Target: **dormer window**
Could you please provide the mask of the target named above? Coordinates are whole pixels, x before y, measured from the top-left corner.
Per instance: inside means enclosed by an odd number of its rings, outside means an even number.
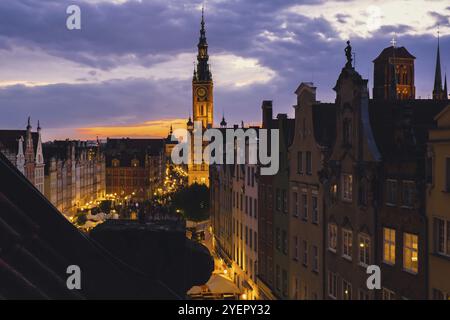
[[[115,167],[119,167],[120,163],[118,159],[113,159],[112,162],[112,166]]]

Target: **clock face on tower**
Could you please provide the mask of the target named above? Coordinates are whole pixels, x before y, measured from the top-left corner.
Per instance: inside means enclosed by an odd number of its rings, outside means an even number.
[[[205,99],[207,95],[207,89],[203,87],[199,87],[196,92],[198,97],[202,99]]]

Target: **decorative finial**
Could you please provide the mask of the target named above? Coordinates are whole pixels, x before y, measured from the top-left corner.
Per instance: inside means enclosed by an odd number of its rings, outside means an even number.
[[[204,3],[202,6],[202,11],[201,26],[201,31],[205,32],[203,31],[205,30],[204,28],[205,24],[204,17]]]
[[[39,119],[38,121],[37,130],[41,130],[40,123]]]
[[[345,48],[345,52],[347,60],[347,62],[345,66],[347,68],[352,68],[352,48],[350,44],[350,41],[347,41],[347,47]]]
[[[31,129],[31,118],[29,115],[28,120],[28,122],[27,129]]]

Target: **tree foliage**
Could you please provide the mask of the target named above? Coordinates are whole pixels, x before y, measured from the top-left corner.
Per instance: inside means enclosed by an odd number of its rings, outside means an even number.
[[[181,212],[187,220],[198,221],[205,220],[209,218],[209,189],[206,185],[194,184],[193,185],[183,188],[174,194],[173,199],[173,206]]]

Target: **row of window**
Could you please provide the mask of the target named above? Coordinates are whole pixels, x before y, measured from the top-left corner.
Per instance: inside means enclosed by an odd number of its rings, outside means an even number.
[[[236,180],[240,179],[245,180],[246,185],[249,186],[254,187],[256,179],[255,174],[255,167],[250,167],[243,165],[236,165]],[[243,168],[243,175],[239,174]]]
[[[282,293],[283,297],[287,297],[288,295],[288,275],[286,270],[284,269],[281,270],[280,266],[277,263],[275,270],[275,286],[277,291]],[[280,284],[282,285],[280,289]]]
[[[315,291],[309,294],[308,289],[307,282],[303,283],[303,287],[302,285],[297,277],[294,278],[294,283],[293,298],[296,300],[302,299],[307,300],[307,299],[318,300],[318,295]],[[302,289],[302,296],[300,296],[300,289]]]
[[[399,190],[398,186],[399,184],[397,180],[389,179],[386,182],[386,204],[391,206],[395,206],[399,204],[405,207],[413,207],[415,191],[415,183],[412,181],[401,181],[400,184],[401,188]],[[400,191],[400,197],[398,196]]]
[[[418,250],[418,236],[410,233],[403,233],[403,269],[414,274],[418,273],[418,265],[419,261]],[[395,265],[396,261],[396,230],[384,227],[383,230],[383,262],[390,265]],[[366,266],[371,264],[371,238],[367,235],[363,233],[358,233],[358,261],[361,266]],[[353,258],[353,231],[348,229],[342,228],[342,242],[341,253],[343,258],[351,261]],[[330,223],[328,226],[328,249],[332,252],[337,252],[338,236],[338,228],[336,224]]]
[[[371,264],[371,241],[370,236],[364,233],[358,233],[358,261],[361,266],[366,266]],[[346,259],[351,261],[353,258],[353,230],[343,228],[342,231],[342,257]],[[338,226],[331,222],[328,226],[328,249],[332,252],[336,253],[338,245]]]
[[[309,248],[308,241],[304,240],[303,239],[301,247],[301,261],[304,267],[308,267],[309,263],[311,263],[312,271],[318,273],[319,271],[319,249],[317,245],[313,245]],[[299,240],[297,236],[293,236],[293,261],[299,261],[300,257]],[[309,252],[311,248],[312,255],[311,256],[311,262],[310,259]]]
[[[257,245],[258,247],[257,240],[258,242],[257,236],[257,232],[252,230],[252,228],[247,227],[246,225],[244,229],[244,225],[238,221],[233,218],[232,227],[232,231],[234,236],[235,235],[243,241],[245,241],[245,243],[249,248],[255,250],[253,251],[257,252]],[[245,229],[245,234],[244,232]]]
[[[301,212],[301,217],[304,221],[308,221],[309,217],[309,213],[308,198],[306,193],[302,193],[300,197],[297,192],[293,192],[292,196],[293,200],[293,209],[292,207],[294,217],[299,217]],[[312,204],[311,213],[311,220],[313,224],[318,224],[319,220],[318,203],[318,199],[317,195],[312,195],[311,200]],[[301,198],[301,203],[300,202],[298,198]]]
[[[433,301],[434,300],[450,300],[450,293],[447,293],[440,290],[434,288],[432,292]]]
[[[360,288],[357,293],[357,295],[353,292],[353,288],[351,282],[341,277],[340,288],[338,288],[339,281],[339,277],[335,272],[328,271],[327,278],[327,292],[329,297],[333,299],[352,300],[352,299],[365,300],[369,300],[370,296],[367,289]],[[395,293],[389,289],[382,287],[382,300],[395,300]]]
[[[297,151],[297,173],[302,175],[305,171],[307,175],[312,175],[312,159],[311,152],[309,151],[305,152],[301,151]],[[306,165],[305,169],[304,167],[304,162]]]
[[[235,261],[244,272],[249,275],[252,280],[256,282],[257,268],[257,263],[256,259],[254,262],[251,258],[249,258],[247,254],[244,254],[244,250],[238,246],[233,244],[233,261]]]
[[[398,180],[388,179],[386,182],[386,204],[392,206],[400,205],[403,207],[412,208],[414,205],[416,185],[414,181],[409,181],[405,180],[400,182],[400,189],[398,186]],[[353,200],[353,174],[342,174],[341,181],[341,198],[343,201],[350,202]],[[359,195],[358,200],[361,205],[367,205],[367,194],[364,183],[360,182],[358,191]],[[336,184],[331,186],[331,193],[335,201],[337,198],[338,189]]]
[[[240,210],[243,211],[251,217],[257,218],[257,199],[249,196],[245,196],[245,198],[243,193],[235,192],[233,190],[232,199],[232,207]]]
[[[418,235],[413,234],[409,233],[403,233],[403,268],[404,270],[415,274],[418,273],[419,255],[419,240]],[[396,230],[394,229],[385,227],[383,230],[383,262],[390,265],[396,265]]]

